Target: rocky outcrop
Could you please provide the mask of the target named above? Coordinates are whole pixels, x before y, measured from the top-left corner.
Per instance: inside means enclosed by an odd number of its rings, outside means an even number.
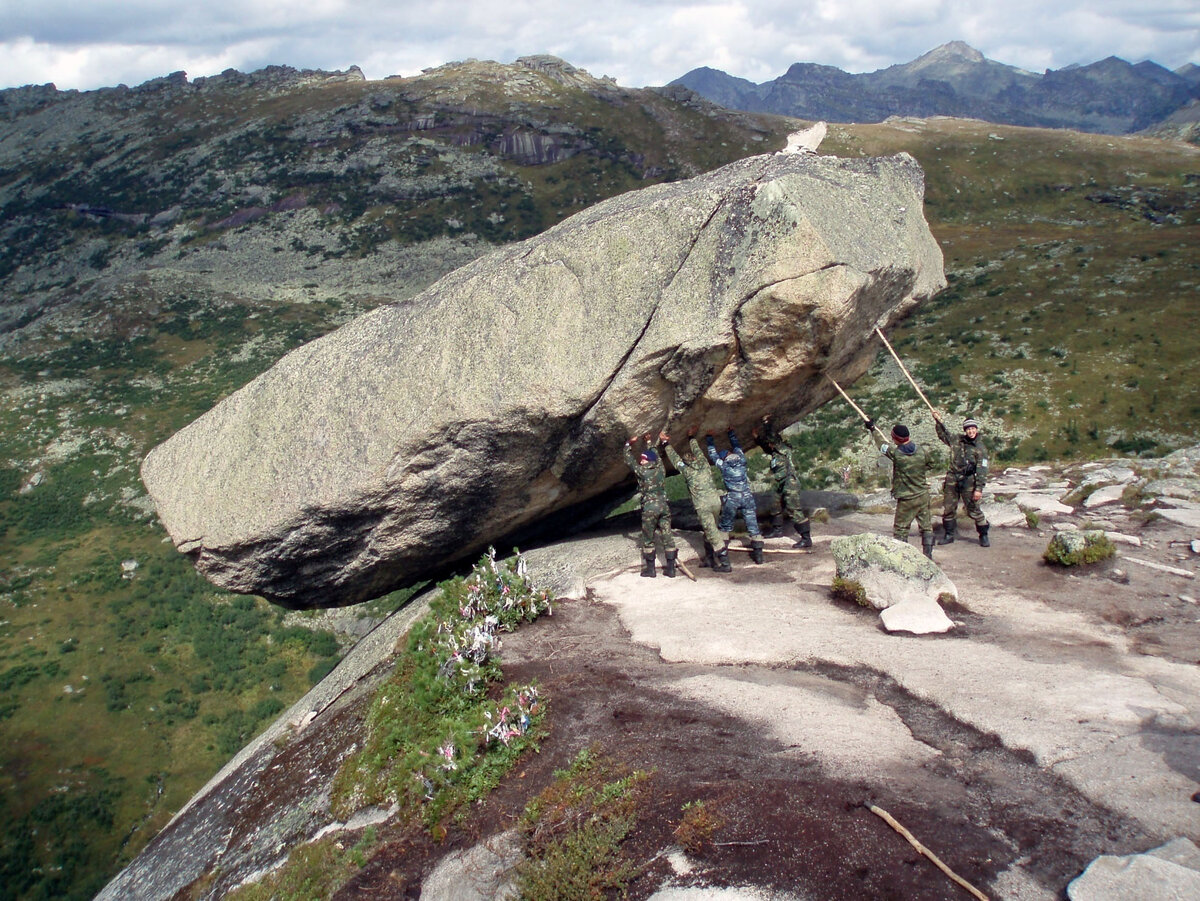
[[[289,607],[337,606],[368,599],[478,553],[493,541],[527,539],[535,529],[561,528],[581,506],[593,503],[630,478],[620,450],[628,435],[661,429],[749,430],[765,413],[789,422],[827,401],[833,392],[825,373],[846,384],[865,372],[875,354],[871,329],[893,322],[944,285],[941,255],[922,215],[923,174],[911,156],[853,160],[793,155],[753,157],[686,182],[649,188],[600,203],[523,243],[504,248],[453,273],[410,302],[380,308],[295,352],[149,454],[141,472],[173,541],[210,579],[233,591],[258,593]]]

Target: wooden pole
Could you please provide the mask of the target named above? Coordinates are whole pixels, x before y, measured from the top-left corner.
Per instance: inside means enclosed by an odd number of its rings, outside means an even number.
[[[957,884],[966,890],[979,901],[988,901],[988,897],[956,874],[935,855],[920,842],[901,824],[888,813],[875,805],[868,805],[868,809],[886,822],[907,840],[913,848],[933,862],[937,867]]]
[[[683,562],[677,559],[676,562],[676,566],[693,582],[697,581],[696,577],[683,563]]]
[[[917,384],[907,369],[892,346],[883,334],[881,330],[877,327],[875,331],[878,335],[893,357],[903,373],[914,389],[930,410],[936,419],[940,419],[939,415],[928,399]]]
[[[873,422],[846,393],[836,381],[826,373],[823,373],[827,379],[831,382],[840,394],[862,419],[864,423]],[[878,427],[873,425],[872,429],[886,442],[890,440],[886,437]]]

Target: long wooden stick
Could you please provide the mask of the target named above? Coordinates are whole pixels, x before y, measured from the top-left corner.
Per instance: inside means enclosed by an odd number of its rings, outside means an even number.
[[[766,554],[801,554],[806,555],[814,553],[810,550],[805,550],[790,548],[772,548],[764,546],[763,551]],[[729,545],[728,551],[735,551],[752,552],[753,548],[737,545]]]
[[[926,404],[935,418],[939,418],[937,412],[915,381],[905,366],[892,346],[883,334],[881,330],[877,327],[875,331],[878,335],[893,357],[903,373],[917,393]]]
[[[683,562],[677,559],[676,562],[676,566],[693,582],[697,581],[696,576],[685,566]]]
[[[956,874],[935,855],[920,842],[901,824],[888,813],[875,805],[868,805],[868,809],[881,818],[900,834],[921,854],[926,857],[951,879],[970,893],[980,901],[988,901],[987,896]]]
[[[866,423],[873,422],[846,393],[836,381],[827,373],[823,373],[827,379],[831,382],[840,394],[862,419]],[[872,425],[872,429],[887,443],[888,439],[877,426]]]

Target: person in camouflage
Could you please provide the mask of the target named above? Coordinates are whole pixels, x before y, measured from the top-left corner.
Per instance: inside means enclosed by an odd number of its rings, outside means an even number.
[[[739,513],[743,516],[751,541],[751,559],[757,564],[763,563],[763,552],[764,544],[757,520],[756,502],[748,477],[746,456],[733,429],[728,429],[731,450],[718,452],[711,432],[706,437],[708,457],[719,468],[726,488],[726,493],[718,526],[719,530],[727,535],[731,532],[734,520]],[[717,571],[729,572],[728,538],[717,555],[718,565]]]
[[[810,512],[802,503],[800,483],[791,456],[778,432],[768,416],[763,418],[763,426],[753,434],[769,457],[769,466],[777,497],[778,511],[772,514],[771,529],[764,534],[764,538],[778,538],[784,535],[785,522],[791,520],[799,539],[792,545],[796,548],[812,548]]]
[[[709,567],[719,572],[715,556],[716,548],[723,547],[728,537],[718,530],[717,517],[722,507],[717,489],[713,481],[711,466],[695,437],[697,429],[693,427],[688,431],[689,445],[689,454],[682,458],[669,444],[665,444],[666,455],[677,471],[682,474],[688,486],[690,497],[698,517],[704,536],[704,552],[699,563],[703,567]]]
[[[976,526],[980,546],[989,547],[989,524],[980,504],[988,472],[987,450],[980,436],[978,422],[968,417],[963,424],[963,435],[954,438],[944,424],[940,415],[935,412],[933,416],[938,438],[951,449],[951,461],[943,484],[943,517],[944,535],[939,544],[950,544],[955,540],[957,512],[960,500]]]
[[[635,456],[634,447],[638,442],[637,436],[629,438],[624,447],[624,458],[637,480],[642,512],[641,544],[643,567],[640,575],[644,577],[655,577],[655,535],[660,538],[664,553],[663,575],[674,578],[677,552],[671,528],[669,504],[665,488],[665,470],[657,452],[652,445],[651,434],[644,435],[645,449]],[[667,440],[667,434],[660,433],[658,443],[661,447]]]
[[[913,518],[917,520],[921,535],[922,549],[925,556],[931,559],[934,540],[927,473],[940,465],[928,449],[919,447],[911,438],[907,427],[897,423],[891,434],[892,444],[881,445],[880,452],[892,462],[892,494],[896,501],[893,529],[894,538],[906,542]],[[867,420],[865,426],[870,431],[875,429],[874,421]]]

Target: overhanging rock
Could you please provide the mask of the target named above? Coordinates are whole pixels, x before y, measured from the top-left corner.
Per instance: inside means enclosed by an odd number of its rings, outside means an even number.
[[[721,433],[729,425],[745,431],[765,414],[789,423],[829,399],[833,390],[821,373],[849,383],[866,371],[877,349],[871,330],[896,320],[943,287],[942,257],[923,217],[923,172],[909,155],[879,159],[776,155],[746,159],[694,179],[632,192],[591,207],[536,237],[501,249],[451,274],[411,301],[380,308],[295,351],[147,455],[141,475],[175,544],[209,579],[231,591],[260,594],[288,607],[336,606],[362,601],[479,554],[489,544],[598,497],[629,477],[619,449],[628,436],[667,427],[681,437],[691,425]]]

